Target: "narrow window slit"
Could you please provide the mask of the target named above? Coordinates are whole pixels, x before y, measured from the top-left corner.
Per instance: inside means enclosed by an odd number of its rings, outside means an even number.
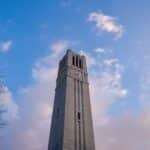
[[[80,112],[78,112],[78,119],[80,122],[81,115],[80,117]]]
[[[75,65],[75,57],[73,56],[72,60],[72,64]]]
[[[76,65],[78,68],[78,56],[76,56]]]
[[[79,63],[79,67],[82,68],[82,62],[80,58]]]

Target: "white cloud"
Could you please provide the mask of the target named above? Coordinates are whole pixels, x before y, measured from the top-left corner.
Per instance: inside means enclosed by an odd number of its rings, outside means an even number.
[[[97,23],[96,24],[96,27],[98,30],[102,30],[106,32],[114,33],[116,34],[116,38],[120,38],[123,35],[124,29],[123,25],[121,25],[116,22],[116,18],[111,16],[105,15],[104,13],[100,12],[92,12],[89,14],[88,21],[93,22]]]
[[[48,145],[49,132],[50,126],[51,115],[53,102],[54,89],[55,85],[55,78],[54,76],[51,82],[37,83],[36,83],[29,85],[20,91],[18,97],[19,103],[18,101],[19,110],[18,115],[19,113],[19,119],[17,119],[12,125],[11,123],[11,128],[7,128],[8,132],[0,141],[1,148],[4,150],[10,149],[15,150],[21,149],[24,150],[46,150]]]
[[[121,71],[117,68],[115,66],[104,66],[106,67],[102,70],[97,70],[97,75],[93,77],[93,76],[90,75],[90,88],[92,100],[94,116],[95,124],[95,126],[103,125],[103,124],[108,122],[109,121],[109,117],[107,114],[107,113],[112,105],[112,104],[117,102],[119,100],[127,95],[127,89],[123,88],[121,84],[122,76],[122,75]]]
[[[120,89],[120,96],[123,97],[127,95],[128,91],[126,89],[122,89],[121,91]]]
[[[2,89],[0,93],[0,106],[4,106],[2,107],[6,110],[4,114],[3,115],[4,120],[9,121],[9,120],[13,120],[17,118],[17,113],[18,109],[17,111],[17,106],[12,97],[12,94],[8,88],[9,87],[3,86],[5,87],[1,87]]]
[[[56,77],[57,69],[58,68],[52,67],[48,68],[41,64],[42,65],[37,67],[36,65],[32,70],[32,75],[35,80],[39,82],[41,82],[46,81],[44,82],[50,81],[55,75]]]
[[[69,44],[70,44],[69,41],[65,40],[62,40],[58,41],[52,45],[50,47],[51,51],[52,49],[53,55],[52,53],[53,58],[55,55],[56,57],[60,54],[66,49],[67,49]]]
[[[117,58],[103,60],[102,58],[100,61],[98,57],[95,57],[91,54],[84,51],[80,51],[81,54],[86,56],[89,73],[90,87],[91,97],[92,102],[91,102],[93,107],[94,117],[95,126],[106,124],[109,120],[109,116],[107,116],[107,112],[110,109],[111,105],[120,99],[126,96],[128,92],[127,89],[123,88],[121,84],[122,76],[122,70],[123,66],[122,66]],[[107,62],[106,64],[103,62]],[[95,68],[93,71],[93,67]]]
[[[61,40],[56,42],[50,46],[51,53],[48,55],[44,57],[39,59],[40,60],[37,60],[32,70],[32,76],[36,81],[41,82],[46,81],[44,82],[51,81],[52,77],[56,77],[57,69],[58,62],[60,58],[61,55],[62,57],[62,53],[68,48],[71,43],[72,42],[70,42],[66,40]]]
[[[9,131],[9,137],[3,139],[1,143],[5,143],[2,148],[5,150],[6,149],[12,149],[17,150],[15,149],[30,150],[46,150],[48,145],[49,134],[51,118],[54,96],[57,73],[58,66],[58,62],[64,51],[68,46],[69,42],[62,42],[58,41],[50,46],[50,53],[46,56],[36,60],[36,61],[32,69],[32,75],[34,82],[35,83],[30,84],[26,87],[20,88],[18,97],[19,101],[19,112],[20,118],[13,124],[12,128],[14,128],[13,130]]]
[[[104,60],[104,64],[109,66],[114,64],[118,62],[118,59],[114,58],[110,59],[108,59]]]
[[[12,46],[13,42],[10,40],[2,42],[0,44],[0,51],[2,52],[6,52],[10,50]]]
[[[94,65],[96,65],[96,60],[90,53],[86,53],[86,52],[82,50],[81,49],[80,54],[85,56],[87,60],[87,64],[89,68]]]
[[[24,150],[30,149],[33,150],[42,149],[46,149],[48,144],[49,129],[50,129],[49,121],[51,120],[49,113],[52,109],[54,97],[54,92],[57,73],[58,66],[57,65],[61,55],[58,52],[57,55],[53,55],[55,52],[54,48],[53,51],[48,55],[36,61],[34,66],[32,70],[32,74],[33,78],[36,82],[36,84],[27,86],[29,87],[21,89],[23,99],[21,105],[23,109],[19,112],[24,115],[23,120],[20,121],[22,126],[27,126],[27,128],[18,132],[17,138],[17,142],[21,144],[17,146],[17,147],[21,148],[23,146]],[[121,75],[120,71],[115,65],[120,62],[117,61],[117,63],[115,63],[110,66],[106,66],[108,69],[102,70],[97,69],[97,76],[95,77],[90,73],[90,84],[93,110],[94,114],[94,120],[96,128],[100,126],[108,124],[110,119],[106,114],[112,104],[122,97],[126,96],[126,89],[122,88],[121,83]],[[85,55],[87,59],[87,63],[89,68],[98,65],[98,60],[89,53],[84,52],[86,51],[81,51],[81,54]],[[16,141],[13,141],[11,147],[15,149],[16,145]],[[108,68],[112,68],[112,66],[115,68],[113,72]],[[64,52],[63,48],[59,51]],[[55,57],[55,64],[53,61]],[[27,123],[21,123],[25,121]],[[101,132],[97,130],[96,132]]]
[[[29,126],[25,131],[21,131],[24,133],[30,133],[28,134],[23,134],[23,138],[19,133],[20,149],[22,149],[22,145],[24,145],[24,143],[28,143],[24,146],[24,150],[38,150],[47,149],[48,143],[50,125],[52,109],[54,97],[55,85],[57,75],[58,63],[62,54],[68,47],[70,43],[69,41],[62,40],[54,43],[50,46],[50,53],[46,56],[41,58],[36,61],[32,69],[32,76],[35,81],[36,82],[32,85],[27,86],[29,87],[23,88],[21,90],[21,96],[24,100],[22,104],[21,104],[24,108],[21,113],[25,115],[26,121]],[[13,146],[16,147],[15,144],[12,143]],[[28,110],[28,112],[25,111]]]
[[[50,53],[46,56],[41,58],[36,61],[32,69],[32,76],[35,82],[34,84],[30,85],[27,87],[23,88],[20,90],[22,99],[24,99],[22,103],[20,105],[25,108],[20,112],[22,113],[26,119],[25,127],[27,123],[28,125],[28,129],[27,127],[25,131],[22,131],[22,134],[18,134],[17,137],[19,137],[19,143],[21,143],[17,146],[21,148],[19,149],[23,149],[22,146],[25,145],[24,146],[24,150],[29,150],[27,149],[34,150],[40,150],[47,149],[48,143],[50,126],[52,109],[56,82],[58,63],[62,54],[68,47],[70,43],[71,42],[67,41],[62,40],[54,43],[50,46]],[[15,150],[16,145],[14,144],[15,142],[11,144]],[[24,120],[21,120],[21,125]],[[28,134],[23,134],[24,133],[30,133]],[[23,145],[25,144],[23,143],[27,143],[28,144]],[[25,111],[28,110],[28,112]]]
[[[138,150],[136,149],[148,150],[150,149],[150,145],[149,141],[150,137],[150,132],[149,123],[146,124],[144,123],[145,119],[146,116],[150,115],[150,112],[146,112],[148,113],[146,114],[143,112],[137,116],[131,115],[133,114],[123,115],[117,119],[113,119],[111,118],[108,124],[103,126],[100,126],[96,128],[96,136],[97,142],[96,140],[97,150],[101,149],[104,150],[127,150]]]
[[[100,53],[104,53],[105,51],[105,49],[103,48],[97,48],[96,47],[95,52]]]
[[[5,86],[1,86],[0,89],[0,137],[3,137],[5,135],[7,128],[11,127],[14,122],[18,119],[18,107],[14,100],[13,99],[12,94],[9,89]],[[1,144],[1,139],[0,141],[0,146]]]
[[[125,149],[132,150],[139,149],[150,150],[149,138],[150,140],[150,121],[149,117],[150,113],[149,108],[147,109],[144,108],[143,112],[138,114],[137,116],[127,113],[127,115],[120,115],[122,117],[114,118],[108,114],[108,112],[113,104],[114,104],[127,95],[128,91],[121,85],[122,79],[122,66],[118,59],[114,58],[113,57],[113,61],[108,59],[100,60],[89,53],[83,51],[81,52],[87,56],[88,65],[89,67],[89,74],[90,88],[92,109],[93,114],[94,126],[96,141],[96,149],[109,150],[127,150]],[[57,65],[60,58],[60,54],[58,54],[54,64],[53,59],[53,51],[49,55],[37,60],[33,68],[32,73],[34,81],[34,84],[30,84],[26,87],[21,90],[19,100],[19,108],[20,120],[16,122],[12,128],[11,132],[7,138],[5,142],[2,139],[1,142],[5,143],[5,146],[1,146],[3,150],[11,149],[14,150],[18,149],[27,150],[45,150],[47,149],[49,134],[51,115],[53,105],[55,84],[57,71]],[[96,76],[93,76],[92,71],[90,70],[93,66],[97,66],[96,72]],[[100,63],[104,66],[99,68],[99,63]],[[34,75],[34,68],[37,71]],[[106,64],[103,62],[107,62]]]
[[[19,101],[19,111],[20,117],[18,121],[12,126],[13,130],[9,131],[9,137],[6,138],[8,139],[4,139],[0,142],[6,143],[2,146],[3,150],[12,148],[10,149],[35,150],[46,150],[48,145],[49,131],[50,127],[51,115],[53,105],[55,84],[58,66],[57,65],[61,55],[58,52],[57,55],[53,55],[55,52],[54,48],[53,51],[48,55],[42,58],[38,59],[33,67],[32,71],[32,75],[35,82],[25,87],[20,90]],[[121,75],[120,71],[115,65],[120,62],[116,61],[118,62],[109,66],[104,66],[108,68],[107,69],[101,70],[96,71],[97,75],[96,77],[90,74],[90,83],[91,95],[92,97],[91,102],[93,107],[95,127],[96,131],[96,136],[100,134],[101,130],[101,127],[106,126],[110,123],[110,117],[106,114],[112,104],[120,98],[125,96],[125,89],[121,85]],[[86,55],[89,68],[98,64],[98,60],[89,53],[82,51],[82,54]],[[110,143],[116,141],[112,138],[109,139]],[[108,69],[113,67],[114,65],[115,70]],[[99,149],[99,141],[97,144],[97,149]],[[65,50],[59,50],[62,52]],[[55,57],[55,63],[53,62],[54,60]]]
[[[113,89],[113,93],[109,92],[108,88],[106,88],[106,93],[103,99],[104,99],[103,103],[101,102],[102,104],[94,102],[93,101],[94,107],[92,108],[96,108],[94,112],[95,113],[94,120],[96,120],[95,125],[96,146],[97,150],[101,149],[104,150],[128,150],[138,150],[136,149],[149,150],[150,148],[150,142],[149,144],[150,136],[150,121],[149,117],[150,113],[149,107],[150,109],[150,103],[149,99],[150,95],[150,82],[149,78],[150,74],[149,63],[149,59],[147,59],[144,63],[144,64],[139,61],[141,60],[137,60],[142,64],[137,64],[140,66],[138,72],[140,76],[142,79],[138,81],[139,80],[135,79],[136,81],[140,82],[141,89],[139,91],[140,98],[141,102],[139,108],[136,108],[136,113],[129,112],[128,110],[121,114],[120,115],[121,111],[117,111],[117,117],[113,115],[106,114],[101,116],[99,115],[106,112],[105,110],[110,110],[108,106],[111,106],[111,102],[113,103],[117,102],[116,98],[120,97],[121,98],[127,95],[128,91],[124,88],[122,87],[121,82],[123,76],[122,75],[122,67],[118,59],[114,58],[112,59],[104,59],[103,63],[105,67],[106,68],[110,68],[105,70],[105,71],[110,72],[107,74],[112,75],[106,78],[108,79],[103,81],[110,81],[110,79],[113,79],[113,82],[108,82],[111,84],[109,84],[111,88],[109,89]],[[99,88],[99,95],[94,95],[98,93],[98,91],[91,96],[96,98],[95,99],[101,95],[103,93],[101,88]],[[101,83],[103,88],[105,84],[105,82],[100,81],[99,86],[93,86],[93,88],[97,87],[101,87]],[[103,106],[101,107],[103,108],[99,107],[99,110],[100,109],[106,108],[103,112],[100,111],[98,112],[98,106]],[[97,124],[99,119],[100,122],[100,116],[102,118],[101,123],[102,124]],[[107,98],[110,94],[111,96],[107,102]],[[132,99],[129,103],[131,107]],[[147,52],[147,56],[149,55]],[[98,83],[98,81],[94,83]],[[121,105],[120,108],[118,109],[121,109]],[[108,85],[107,82],[106,85]],[[128,101],[128,96],[127,99]],[[138,98],[137,101],[138,103]]]

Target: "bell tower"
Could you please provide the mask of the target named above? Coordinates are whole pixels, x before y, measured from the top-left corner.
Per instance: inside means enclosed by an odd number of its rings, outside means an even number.
[[[70,50],[67,50],[66,54],[65,55],[59,63],[58,75],[56,83],[55,96],[53,112],[51,126],[50,136],[49,141],[48,150],[95,150],[94,138],[91,108],[89,90],[88,76],[87,69],[86,60],[85,56],[80,56],[82,55],[77,54]]]

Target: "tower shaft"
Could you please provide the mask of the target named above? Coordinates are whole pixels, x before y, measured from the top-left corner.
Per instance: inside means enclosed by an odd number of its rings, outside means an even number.
[[[60,62],[59,65],[58,75],[57,80],[55,92],[55,96],[53,113],[52,117],[50,137],[48,150],[95,150],[94,139],[92,119],[90,100],[89,91],[89,87],[87,70],[85,57],[80,55],[76,54],[70,50],[68,50],[66,54]]]

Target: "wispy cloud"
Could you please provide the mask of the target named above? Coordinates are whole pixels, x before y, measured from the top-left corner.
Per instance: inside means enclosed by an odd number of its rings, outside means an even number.
[[[34,82],[29,84],[25,87],[20,88],[18,98],[19,96],[19,114],[21,117],[11,126],[15,128],[13,129],[15,130],[9,130],[9,132],[13,137],[13,138],[9,135],[7,139],[2,140],[3,143],[6,143],[2,149],[9,149],[36,150],[40,150],[47,149],[48,143],[50,125],[52,109],[53,104],[55,87],[57,74],[58,64],[58,60],[59,62],[60,58],[66,49],[69,45],[70,42],[65,40],[59,40],[49,46],[49,54],[36,60],[33,66],[32,71],[32,78]],[[14,139],[10,141],[10,139]]]
[[[109,122],[109,115],[107,115],[107,113],[110,109],[111,106],[119,100],[124,97],[127,96],[128,90],[122,86],[122,69],[123,67],[117,58],[114,58],[115,61],[111,61],[112,59],[103,59],[99,61],[99,59],[95,57],[96,67],[96,71],[95,69],[94,74],[90,73],[90,88],[92,100],[94,116],[95,126],[97,126],[105,124]],[[109,62],[107,65],[103,62]],[[99,65],[99,64],[101,64],[100,68]],[[88,57],[87,60],[88,62]]]
[[[105,51],[105,49],[103,48],[99,48],[101,47],[97,48],[96,47],[95,52],[100,53],[104,53]]]
[[[95,24],[97,29],[100,30],[107,32],[116,34],[116,38],[118,39],[118,38],[122,37],[124,30],[124,26],[120,24],[118,24],[116,18],[105,14],[101,12],[92,12],[89,14],[88,21],[96,23]]]
[[[147,112],[141,112],[138,116],[131,114],[126,114],[121,116],[116,119],[111,118],[108,124],[102,126],[96,127],[96,139],[99,139],[96,141],[97,149],[97,150],[101,149],[106,150],[110,150],[108,149],[115,150],[134,150],[138,149],[149,150],[150,148],[149,140],[150,138],[149,130],[150,132],[149,124],[150,126],[150,121],[147,120],[150,114],[150,111],[145,111]],[[146,123],[145,120],[146,120],[148,121]]]
[[[4,86],[0,86],[0,129],[2,126],[2,128],[6,126],[11,126],[12,122],[13,122],[17,119],[18,115],[18,107],[13,98],[12,95],[11,91],[7,88],[9,87]],[[1,129],[0,131],[0,136],[4,136],[1,134],[3,133]]]
[[[96,60],[91,54],[86,52],[82,50],[81,49],[80,54],[85,56],[87,60],[87,64],[89,68],[94,65],[96,65]]]
[[[104,64],[109,66],[114,64],[118,62],[118,59],[114,58],[110,59],[106,59],[104,60]]]
[[[50,53],[46,56],[41,58],[36,61],[32,69],[32,76],[35,83],[30,85],[27,87],[21,89],[21,98],[22,100],[19,106],[23,108],[20,111],[20,116],[24,116],[14,125],[17,126],[16,130],[12,134],[14,137],[10,147],[13,149],[20,148],[24,150],[31,149],[36,150],[46,149],[48,142],[49,131],[50,127],[49,123],[51,119],[51,115],[54,97],[54,92],[58,66],[57,65],[61,55],[61,53],[64,53],[64,47],[68,47],[66,43],[65,46],[61,46],[60,42],[56,42],[50,45],[51,49]],[[104,124],[108,124],[110,118],[106,114],[112,104],[121,98],[127,95],[123,92],[127,90],[121,86],[121,73],[119,68],[115,68],[113,73],[111,69],[105,69],[103,70],[97,69],[96,76],[90,75],[90,85],[92,100],[93,111],[94,113],[95,126],[98,127]],[[84,51],[81,51],[81,54],[85,55],[87,59],[87,62],[89,69],[96,66],[100,63],[98,59],[94,57],[91,53],[88,53]],[[106,66],[107,68],[111,68],[115,65],[120,62],[118,61],[110,66]],[[101,132],[97,130],[96,132]],[[19,145],[16,144],[19,143]]]
[[[58,41],[52,45],[51,44],[50,48],[52,51],[53,58],[55,55],[56,57],[62,53],[65,49],[67,49],[70,43],[69,41],[65,40],[62,40]]]
[[[0,43],[0,51],[3,52],[8,52],[11,48],[13,43],[12,40],[7,40],[9,41],[4,41]]]
[[[93,115],[94,125],[96,140],[96,146],[97,150],[101,149],[106,150],[110,149],[115,150],[123,149],[134,150],[139,148],[148,150],[150,148],[149,141],[150,136],[149,133],[149,129],[150,124],[149,117],[150,113],[149,109],[145,109],[140,115],[134,116],[128,113],[117,118],[114,118],[108,113],[112,105],[118,102],[128,94],[128,90],[122,84],[123,75],[123,71],[122,71],[124,67],[121,63],[117,57],[104,59],[103,57],[100,61],[97,56],[94,57],[90,52],[82,51],[80,52],[85,55],[87,59],[89,70],[89,74],[90,88],[92,109]],[[57,41],[49,46],[53,49],[51,49],[50,53],[46,56],[36,60],[35,64],[33,66],[32,71],[32,75],[34,83],[28,85],[28,86],[21,89],[20,96],[21,100],[19,104],[20,109],[19,113],[21,117],[14,125],[14,128],[10,136],[7,138],[4,150],[12,148],[12,150],[16,149],[29,150],[40,150],[47,149],[49,133],[51,116],[53,105],[55,84],[57,71],[58,67],[57,65],[60,58],[65,51],[64,47],[68,47],[70,45],[63,46],[57,49]],[[96,67],[95,74],[92,74],[91,68]],[[99,68],[99,64],[103,65]]]
[[[49,50],[50,48],[50,54],[44,57],[37,60],[33,68],[32,69],[32,75],[33,79],[34,79],[39,82],[39,81],[43,82],[44,81],[49,81],[54,77],[56,77],[57,69],[57,63],[55,62],[58,62],[60,57],[64,51],[68,48],[71,43],[70,41],[64,40],[59,40],[61,41],[57,41],[51,45],[50,44]]]
[[[60,53],[64,52],[64,47],[67,47],[67,45],[63,46],[61,46],[60,42],[56,42],[50,46],[52,50],[50,54],[40,59],[38,59],[33,68],[32,72],[33,78],[38,84],[34,86],[31,86],[27,88],[23,89],[23,93],[27,93],[24,95],[28,95],[26,99],[29,101],[26,105],[26,108],[27,106],[29,111],[31,108],[33,113],[35,111],[32,107],[32,103],[34,106],[34,108],[37,107],[36,113],[32,114],[35,116],[41,116],[40,120],[46,119],[43,120],[49,120],[48,113],[49,110],[52,110],[52,102],[54,99],[54,92],[55,84],[57,73],[57,64],[60,58]],[[90,77],[90,85],[92,100],[95,124],[96,127],[103,124],[108,124],[110,118],[106,114],[112,104],[116,102],[119,98],[125,97],[127,94],[127,90],[121,86],[121,73],[118,67],[116,67],[113,72],[110,68],[117,66],[116,64],[120,64],[118,60],[117,62],[115,62],[110,66],[104,66],[108,68],[103,70],[97,69],[96,74],[96,76],[93,76],[91,72]],[[49,131],[47,134],[46,132],[50,127],[51,126],[46,126],[46,128],[42,129],[45,124],[41,125],[41,131],[45,133],[41,138],[41,136],[37,139],[35,135],[38,133],[39,127],[38,122],[35,126],[35,123],[30,124],[31,129],[32,127],[32,137],[27,134],[25,134],[25,139],[30,139],[32,141],[35,139],[37,143],[42,140],[48,138]],[[99,60],[96,58],[90,53],[88,53],[82,50],[83,51],[80,51],[81,54],[86,56],[87,62],[89,69],[100,64]],[[48,115],[42,115],[45,109],[46,111],[47,109],[46,114]],[[42,144],[39,149],[42,148],[46,147]],[[31,147],[34,143],[29,142]],[[45,140],[45,145],[49,144]],[[29,129],[25,131],[26,133],[30,130]],[[54,58],[57,63],[54,63]],[[50,100],[50,105],[48,105],[48,104]],[[30,103],[30,109],[28,106]],[[45,106],[43,108],[43,110],[41,106]],[[30,119],[30,117],[27,121],[27,123]],[[22,142],[24,139],[23,139],[19,142]],[[37,96],[38,98],[38,104],[37,101]],[[52,92],[49,92],[49,88],[50,90]],[[96,132],[101,132],[97,130]],[[36,102],[36,105],[33,103]],[[56,46],[59,45],[58,47]]]

